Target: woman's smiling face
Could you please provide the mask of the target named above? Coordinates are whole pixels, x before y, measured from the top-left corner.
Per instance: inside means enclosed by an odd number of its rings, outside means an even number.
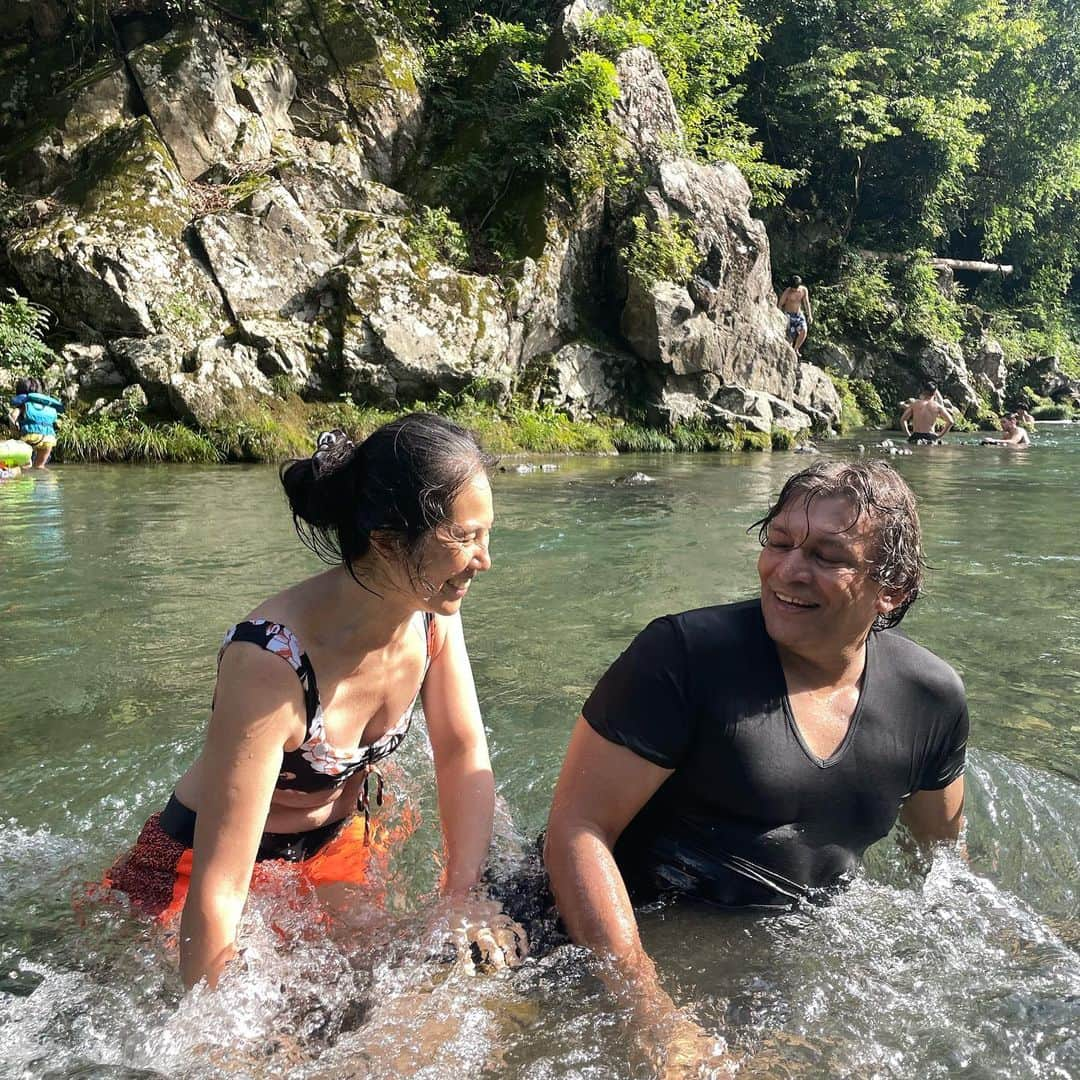
[[[419,593],[425,609],[443,615],[452,614],[458,610],[475,576],[491,568],[490,535],[493,524],[493,505],[491,487],[486,475],[480,471],[470,479],[453,500],[449,516],[425,537],[419,556],[419,580],[414,583],[413,591]]]

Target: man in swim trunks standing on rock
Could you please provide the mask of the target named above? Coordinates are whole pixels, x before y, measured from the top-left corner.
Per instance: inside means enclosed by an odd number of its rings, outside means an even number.
[[[935,384],[929,382],[920,393],[920,397],[907,406],[901,417],[901,426],[910,443],[937,444],[941,437],[953,427],[953,418],[942,403]],[[945,425],[941,430],[937,430],[937,420],[943,420]]]
[[[968,717],[962,681],[947,663],[893,630],[921,592],[924,561],[915,498],[903,479],[885,463],[819,462],[790,478],[759,526],[760,598],[666,616],[652,622],[611,666],[586,701],[570,740],[550,815],[544,856],[556,902],[571,937],[606,961],[606,982],[630,1013],[639,1038],[669,1075],[698,1075],[697,1066],[722,1064],[713,1039],[675,1007],[640,940],[633,905],[672,895],[689,896],[727,908],[788,909],[794,904],[825,899],[855,874],[867,847],[888,833],[899,816],[921,846],[956,841],[961,830]]]
[[[778,300],[778,306],[788,317],[787,338],[792,344],[796,354],[800,354],[801,348],[806,339],[809,326],[812,322],[812,312],[808,290],[799,276],[795,275],[791,278],[789,286],[782,292]]]

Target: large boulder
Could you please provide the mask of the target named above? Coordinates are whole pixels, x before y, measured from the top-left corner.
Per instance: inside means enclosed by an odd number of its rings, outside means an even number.
[[[198,21],[191,26],[177,28],[159,40],[144,45],[129,54],[128,60],[155,126],[174,157],[184,179],[196,179],[220,162],[260,160],[270,154],[270,137],[261,120],[238,104],[219,38],[205,22]]]
[[[595,268],[604,219],[604,197],[601,191],[573,209],[550,189],[543,193],[543,247],[534,257],[528,256],[512,267],[506,288],[511,320],[511,353],[519,367],[540,355],[556,351],[581,329],[582,311],[595,293]]]
[[[540,392],[540,401],[561,409],[575,420],[590,419],[599,414],[611,414],[620,411],[627,367],[633,360],[625,355],[599,349],[585,342],[573,342],[564,346],[551,358],[545,383]]]
[[[169,397],[172,408],[178,419],[206,428],[212,426],[219,418],[228,417],[252,402],[273,395],[268,378],[258,369],[256,349],[218,337],[200,342],[184,359],[183,370],[171,375],[169,383]]]
[[[230,211],[201,218],[196,224],[197,232],[231,312],[238,319],[262,316],[286,316],[302,304],[309,290],[337,262],[337,255],[324,238],[319,225],[302,212],[290,194],[280,183],[272,181],[260,188]]]
[[[123,372],[118,368],[104,345],[71,343],[62,348],[60,354],[64,367],[64,386],[77,388],[77,393],[89,396],[105,391],[113,391],[126,385],[127,381]]]
[[[132,123],[107,130],[84,149],[76,164],[76,177],[58,193],[59,213],[36,225],[12,234],[7,245],[8,258],[32,299],[62,313],[67,325],[86,328],[100,336],[169,334],[188,344],[219,328],[226,319],[219,293],[210,277],[189,251],[184,236],[192,212],[183,180],[149,120],[142,116]]]
[[[610,9],[610,0],[573,0],[559,12],[555,20],[552,32],[545,49],[545,61],[552,71],[562,67],[581,46],[590,23],[599,16],[608,13]]]
[[[164,414],[172,414],[171,392],[172,378],[182,371],[183,352],[169,335],[155,335],[147,338],[118,338],[109,343],[109,351],[116,367],[129,380],[140,386],[146,395],[151,408]]]
[[[616,75],[621,92],[610,113],[610,121],[623,137],[627,154],[637,159],[638,166],[650,171],[660,162],[677,156],[684,137],[683,127],[670,89],[658,59],[649,49],[639,46],[623,52],[616,60]]]
[[[363,158],[370,178],[392,185],[415,146],[422,115],[422,100],[416,78],[421,68],[420,57],[385,12],[375,5],[357,4],[342,0],[281,0],[281,14],[291,34],[284,42],[292,66],[306,77],[308,93],[294,102],[291,113],[298,130],[315,138],[334,140],[352,139]]]
[[[690,287],[663,281],[646,284],[631,275],[621,321],[622,332],[636,353],[648,362],[665,364],[677,375],[711,371],[726,383],[734,383],[790,400],[794,393],[799,363],[785,336],[785,322],[776,305],[771,279],[768,240],[763,224],[749,216],[750,192],[740,172],[730,164],[704,166],[685,158],[658,161],[654,170],[656,185],[646,191],[638,208],[647,220],[659,221],[666,217],[685,221],[701,259]]]
[[[835,424],[840,418],[842,405],[840,397],[832,381],[824,371],[809,363],[801,363],[798,368],[792,399],[796,407],[823,426]]]
[[[317,394],[323,391],[324,385],[321,373],[330,367],[331,336],[324,320],[314,319],[307,321],[298,317],[285,319],[248,317],[239,319],[239,330],[243,341],[257,350],[259,370],[268,377],[283,376],[297,392]]]
[[[359,397],[406,400],[431,397],[440,390],[457,391],[469,386],[499,400],[508,396],[516,370],[508,356],[509,324],[499,287],[491,279],[457,271],[443,265],[416,263],[402,243],[395,250],[384,248],[379,256],[336,269],[330,277],[341,299],[338,308],[342,376],[347,389]]]
[[[913,381],[909,380],[907,390],[916,395],[927,382],[934,382],[955,405],[962,409],[977,409],[980,403],[978,394],[964,361],[964,357],[959,345],[950,342],[932,341],[921,349],[916,358],[916,367],[922,378]]]
[[[296,94],[297,83],[295,74],[282,55],[275,53],[258,53],[246,57],[242,65],[232,76],[232,84],[237,103],[259,117],[265,130],[271,139],[280,132],[291,132],[293,127],[289,112]]]
[[[33,132],[8,154],[0,154],[0,164],[9,182],[29,194],[46,194],[70,176],[74,160],[87,144],[108,129],[135,116],[132,89],[122,67],[111,67],[78,80],[42,107],[44,114],[33,123]]]
[[[1003,406],[1007,372],[1003,347],[997,340],[984,333],[965,354],[967,366],[976,387],[984,392],[994,408],[1000,410]]]
[[[338,152],[325,154],[320,158],[307,154],[294,156],[279,162],[274,174],[302,211],[308,214],[319,214],[335,209],[354,210],[366,213],[403,216],[409,212],[409,201],[400,193],[367,177],[361,158],[347,147],[343,145],[332,149]]]

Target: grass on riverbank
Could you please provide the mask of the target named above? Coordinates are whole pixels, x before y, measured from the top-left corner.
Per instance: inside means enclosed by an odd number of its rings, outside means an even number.
[[[176,422],[155,422],[130,412],[113,417],[72,415],[59,429],[55,459],[61,462],[175,462],[186,463],[275,462],[312,453],[317,432],[339,427],[358,442],[377,427],[408,410],[391,411],[357,405],[345,398],[335,402],[307,403],[295,396],[273,399],[199,431]],[[615,418],[575,421],[550,408],[529,408],[519,404],[497,407],[469,397],[444,395],[426,407],[472,430],[486,449],[495,454],[601,454],[617,452],[680,452],[789,449],[795,440],[789,432],[778,430],[771,434],[742,430],[724,432],[685,424],[668,433]]]

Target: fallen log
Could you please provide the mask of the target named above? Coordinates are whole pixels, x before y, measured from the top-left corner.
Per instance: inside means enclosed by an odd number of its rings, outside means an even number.
[[[1004,264],[974,260],[961,260],[934,256],[930,260],[930,265],[936,268],[947,268],[951,270],[963,270],[986,273],[998,273],[1004,276],[1014,272],[1014,266],[1010,264]],[[868,250],[864,249],[857,249],[857,253],[864,257],[879,259],[891,262],[907,262],[911,255]]]

